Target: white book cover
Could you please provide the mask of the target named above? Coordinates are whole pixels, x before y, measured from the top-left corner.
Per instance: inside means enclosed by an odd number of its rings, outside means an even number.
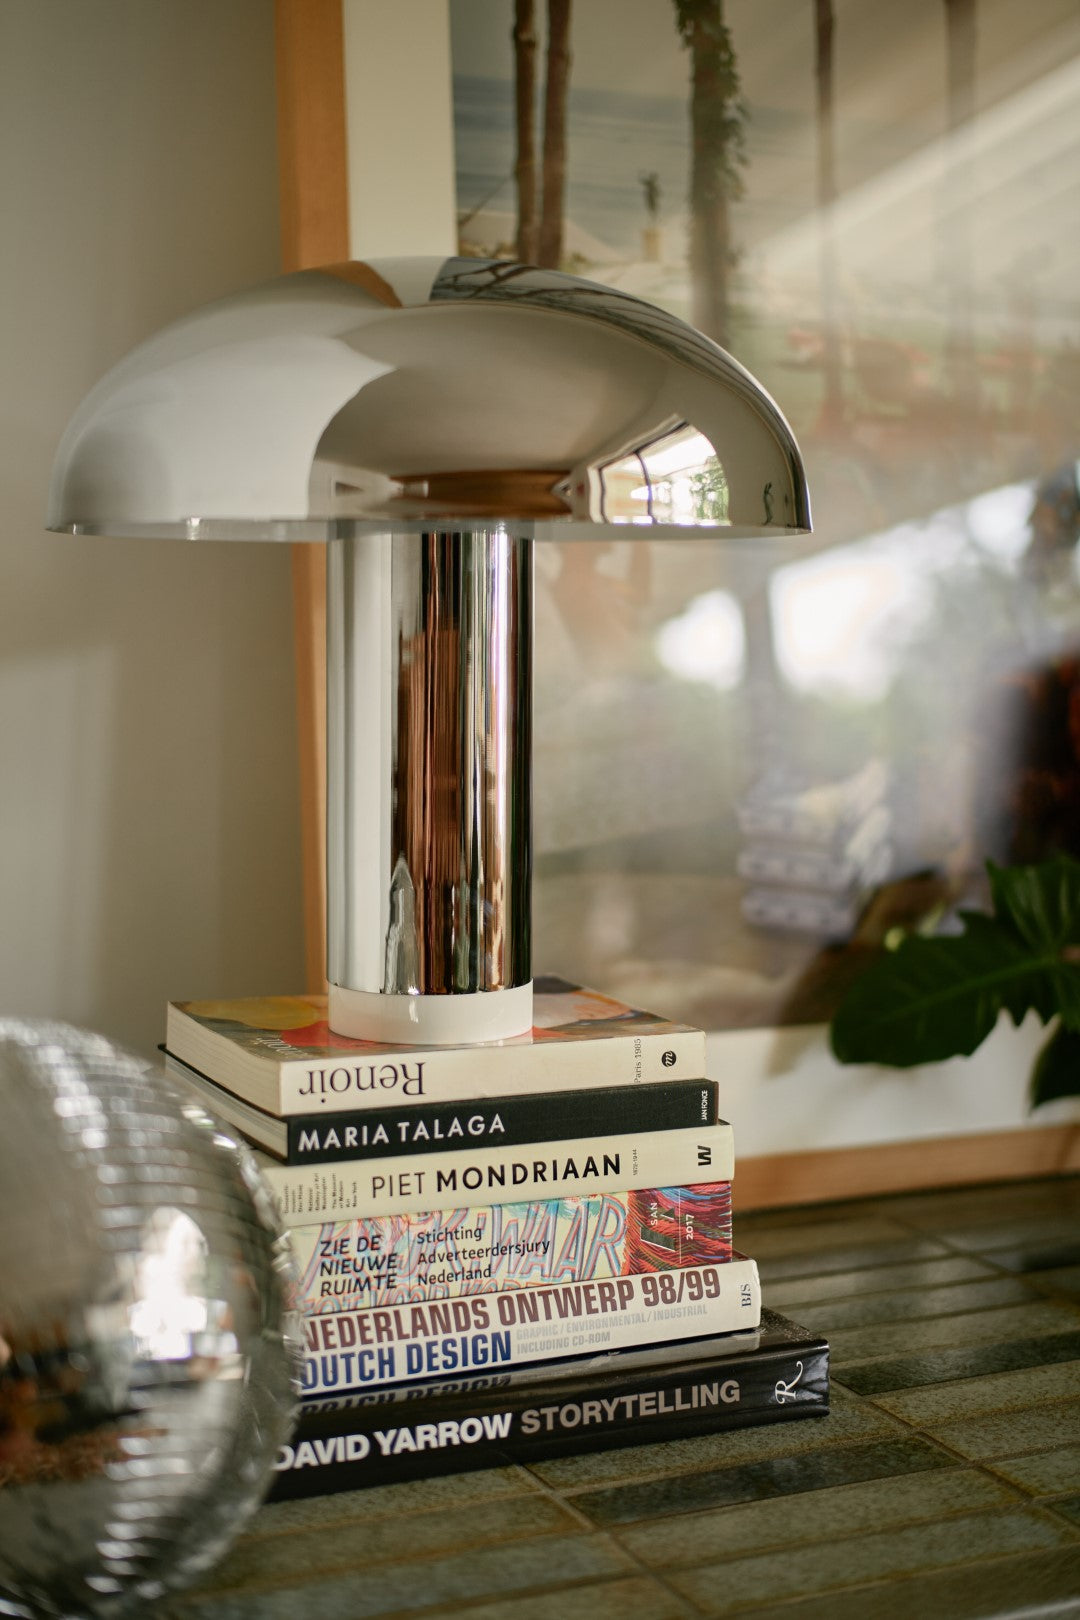
[[[755,1261],[741,1256],[719,1265],[509,1291],[449,1300],[315,1316],[304,1321],[305,1356],[302,1393],[312,1396],[557,1360],[645,1345],[656,1345],[757,1328],[761,1317],[760,1285]]]
[[[286,1167],[257,1151],[255,1156],[287,1226],[303,1226],[340,1218],[429,1211],[482,1202],[497,1204],[526,1199],[607,1193],[732,1180],[734,1173],[733,1133],[729,1124],[724,1122],[686,1130],[618,1135],[551,1142],[521,1147],[488,1147],[437,1154]]]
[[[880,883],[888,874],[892,854],[889,838],[891,815],[883,804],[867,817],[857,836],[835,850],[816,848],[790,841],[756,842],[740,851],[736,859],[736,873],[747,881],[837,891]]]
[[[508,1040],[445,1047],[395,1046],[343,1037],[328,1028],[326,996],[272,996],[213,1001],[173,1001],[167,1009],[166,1048],[172,1055],[253,1105],[278,1116],[359,1109],[399,1103],[487,1098],[514,1092],[560,1091],[704,1076],[705,1036],[701,1029],[672,1021],[554,976],[534,980],[533,1029]]]

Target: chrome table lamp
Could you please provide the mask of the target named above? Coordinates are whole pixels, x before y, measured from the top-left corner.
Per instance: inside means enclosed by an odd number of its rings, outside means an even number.
[[[48,528],[91,535],[328,542],[327,924],[330,1028],[346,1036],[439,1045],[507,1038],[530,1028],[532,543],[544,541],[768,536],[810,529],[802,460],[786,420],[758,383],[723,351],[677,318],[617,290],[522,265],[466,259],[356,262],[290,275],[196,311],[141,344],[91,391],[72,419],[56,456]]]

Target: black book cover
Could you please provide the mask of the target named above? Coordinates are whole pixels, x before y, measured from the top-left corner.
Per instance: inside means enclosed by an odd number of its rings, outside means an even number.
[[[391,1157],[407,1152],[444,1152],[459,1148],[492,1145],[513,1146],[607,1134],[660,1129],[690,1129],[717,1121],[718,1084],[704,1079],[553,1093],[530,1093],[464,1102],[438,1102],[344,1114],[289,1116],[286,1162],[296,1164]]]
[[[279,1453],[268,1500],[300,1497],[597,1450],[683,1438],[708,1432],[825,1415],[828,1411],[828,1342],[775,1312],[763,1310],[760,1329],[699,1344],[695,1356],[684,1343],[644,1353],[614,1352],[590,1364],[551,1369],[516,1369],[450,1384],[407,1386],[304,1402],[292,1442]]]
[[[718,1083],[704,1078],[653,1082],[578,1090],[523,1092],[468,1100],[415,1102],[317,1114],[274,1115],[246,1101],[161,1046],[168,1075],[251,1141],[290,1166],[392,1158],[407,1153],[438,1153],[484,1146],[517,1146],[635,1132],[691,1129],[718,1122]]]

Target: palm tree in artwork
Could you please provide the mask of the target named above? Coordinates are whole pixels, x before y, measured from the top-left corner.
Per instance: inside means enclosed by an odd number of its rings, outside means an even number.
[[[571,59],[570,48],[571,0],[547,0],[548,31],[546,65],[541,213],[537,262],[543,267],[558,268],[562,257],[563,247],[566,165],[566,111]]]
[[[836,197],[834,96],[833,92],[835,15],[833,0],[814,0],[817,151],[817,197],[819,236],[819,276],[823,331],[822,347],[823,391],[821,426],[833,429],[841,424],[844,407],[837,290],[834,218]]]
[[[519,262],[535,263],[538,245],[536,136],[535,119],[535,63],[537,44],[535,25],[535,0],[515,0],[513,38],[515,73],[516,156],[514,169],[517,199],[517,224],[516,251]]]
[[[976,64],[976,0],[944,0],[946,19],[946,90],[947,154],[945,216],[942,244],[944,253],[948,327],[947,352],[954,403],[967,415],[979,406],[972,317],[973,291],[971,236],[971,173],[963,136],[975,114]]]
[[[690,53],[691,90],[690,263],[692,287],[692,319],[697,326],[722,344],[728,341],[730,282],[734,259],[729,204],[742,193],[740,170],[745,161],[745,111],[741,103],[738,70],[729,29],[724,19],[722,0],[674,0],[677,26],[681,41]]]
[[[537,45],[535,0],[515,0],[513,36],[515,72],[515,106],[516,150],[514,171],[517,196],[516,250],[519,261],[557,269],[563,254],[566,160],[567,101],[571,61],[570,42],[571,0],[548,0],[542,156],[538,163],[536,143],[536,67]]]

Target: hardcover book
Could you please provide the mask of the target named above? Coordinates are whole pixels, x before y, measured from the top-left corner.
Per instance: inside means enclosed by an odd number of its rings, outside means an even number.
[[[542,1369],[506,1369],[467,1379],[303,1402],[294,1436],[279,1452],[269,1499],[295,1498],[481,1468],[533,1462],[556,1456],[684,1438],[717,1431],[828,1415],[828,1341],[767,1309],[757,1330],[657,1351],[625,1351]]]
[[[482,1206],[414,1215],[400,1214],[293,1228],[289,1234],[299,1273],[296,1305],[307,1314],[443,1298],[560,1282],[584,1282],[633,1273],[721,1263],[732,1258],[731,1183],[649,1189],[601,1195]]]
[[[527,1092],[473,1100],[398,1104],[351,1111],[281,1117],[264,1112],[165,1052],[165,1070],[209,1109],[273,1157],[293,1165],[346,1161],[354,1157],[385,1158],[405,1153],[426,1154],[486,1145],[508,1146],[617,1133],[684,1129],[717,1122],[719,1085],[702,1079],[653,1082],[646,1086],[625,1085],[578,1091]]]
[[[287,1226],[318,1224],[330,1219],[400,1213],[420,1213],[481,1201],[491,1203],[693,1184],[700,1181],[730,1181],[734,1173],[733,1132],[723,1121],[693,1129],[581,1138],[510,1147],[484,1147],[424,1155],[408,1153],[390,1159],[357,1157],[340,1163],[285,1166],[256,1150],[255,1156]]]
[[[495,1097],[511,1092],[563,1091],[702,1076],[705,1071],[705,1032],[668,1020],[556,977],[534,980],[534,1026],[530,1033],[507,1040],[454,1047],[398,1047],[342,1037],[328,1029],[325,996],[260,997],[229,1001],[181,1001],[168,1004],[166,1044],[169,1053],[264,1111],[281,1116],[384,1107],[388,1104]]]
[[[754,842],[740,851],[736,859],[736,874],[750,882],[840,892],[868,887],[880,881],[889,868],[891,813],[883,803],[868,814],[862,823],[834,848],[783,840]]]
[[[831,848],[847,842],[863,819],[884,799],[889,785],[889,768],[881,758],[871,758],[861,769],[845,779],[822,782],[806,782],[794,779],[786,769],[767,772],[752,786],[735,810],[740,831],[747,837],[784,839]]]
[[[573,1358],[601,1351],[713,1336],[759,1326],[761,1307],[759,1278],[755,1261],[737,1254],[726,1263],[628,1275],[610,1279],[519,1288],[452,1299],[303,1316],[305,1352],[301,1389],[306,1395],[343,1392],[481,1370],[489,1371]]]

